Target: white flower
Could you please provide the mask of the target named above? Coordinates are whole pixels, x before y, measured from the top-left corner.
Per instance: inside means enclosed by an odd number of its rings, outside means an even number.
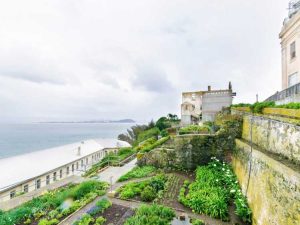
[[[233,193],[237,191],[233,189],[229,191],[231,192],[229,193]]]

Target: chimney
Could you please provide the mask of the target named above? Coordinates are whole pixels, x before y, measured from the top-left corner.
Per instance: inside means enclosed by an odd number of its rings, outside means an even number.
[[[81,156],[81,146],[78,147],[77,156]]]
[[[211,86],[209,84],[208,89],[208,91],[211,91]]]

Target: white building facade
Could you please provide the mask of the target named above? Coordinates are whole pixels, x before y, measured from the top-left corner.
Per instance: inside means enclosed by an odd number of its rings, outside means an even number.
[[[210,121],[214,121],[216,114],[221,111],[224,107],[228,107],[232,104],[232,100],[235,93],[232,92],[232,87],[230,82],[228,89],[222,90],[212,90],[209,85],[207,91],[184,92],[182,93],[181,116],[181,123],[184,127],[186,125],[197,124],[201,121],[203,122]]]
[[[8,158],[0,159],[0,203],[8,201],[16,197],[21,194],[28,193],[48,186],[56,182],[77,174],[79,176],[98,162],[111,152],[116,153],[120,147],[129,147],[130,145],[125,142],[113,139],[104,139],[102,140],[88,140],[80,143],[76,143],[55,148],[35,152]]]

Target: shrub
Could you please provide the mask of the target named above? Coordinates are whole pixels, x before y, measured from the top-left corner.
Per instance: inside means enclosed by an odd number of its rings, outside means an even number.
[[[140,152],[144,153],[147,152],[148,152],[157,147],[160,146],[166,142],[170,139],[170,136],[166,136],[168,137],[164,137],[156,141],[156,142],[149,146],[143,148],[143,150],[142,148]]]
[[[124,225],[143,225],[147,224],[156,225],[169,225],[175,216],[175,212],[171,209],[167,207],[160,205],[152,204],[154,205],[143,205],[139,207],[136,211],[134,216],[130,218],[129,218],[125,221]]]
[[[56,219],[49,220],[45,219],[43,219],[37,224],[40,225],[55,225],[59,223],[60,222]]]
[[[167,137],[169,134],[167,130],[165,129],[161,131],[160,134],[162,137]]]
[[[263,109],[269,107],[273,107],[275,106],[275,102],[258,102],[254,103],[254,104],[250,106],[251,111],[255,113],[262,113]]]
[[[209,133],[211,131],[210,127],[205,125],[201,126],[197,125],[189,125],[189,126],[181,128],[180,127],[179,133],[180,135],[187,134],[194,134],[205,133]]]
[[[252,105],[248,103],[239,103],[237,104],[232,104],[231,107],[249,107]]]
[[[152,145],[157,141],[157,138],[156,137],[152,137],[142,142],[136,147],[135,148],[136,151],[139,151],[145,148],[147,148]]]
[[[153,187],[149,186],[147,186],[141,193],[141,199],[146,202],[150,202],[154,200],[156,197],[156,193]]]
[[[146,140],[152,137],[156,137],[157,139],[158,134],[159,136],[160,131],[157,127],[153,127],[153,128],[146,130],[142,132],[138,135],[137,143],[141,143],[141,142]]]
[[[106,188],[107,186],[105,183],[92,180],[88,181],[87,181],[80,184],[73,189],[71,193],[71,197],[72,197],[76,200],[81,198],[85,196],[89,193],[99,190],[102,190]]]
[[[120,182],[136,178],[140,178],[145,177],[153,173],[156,169],[155,167],[151,166],[146,166],[138,167],[139,166],[135,167],[130,171],[124,175],[120,177],[118,181]]]
[[[156,122],[155,126],[159,128],[159,130],[163,130],[167,128],[171,127],[171,123],[168,119],[167,117],[162,117]]]

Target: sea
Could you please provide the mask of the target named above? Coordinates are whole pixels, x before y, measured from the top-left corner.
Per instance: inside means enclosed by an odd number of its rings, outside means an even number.
[[[29,123],[23,124],[0,124],[0,158],[4,158],[41,150],[59,146],[89,139],[106,138],[116,138],[120,133],[124,133],[127,129],[134,125],[133,123]]]

